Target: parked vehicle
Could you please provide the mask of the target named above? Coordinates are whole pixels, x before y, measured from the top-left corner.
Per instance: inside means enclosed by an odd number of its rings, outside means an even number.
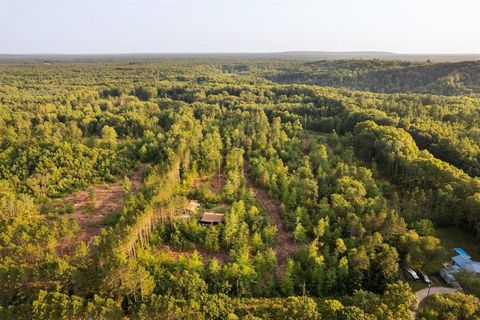
[[[418,269],[417,272],[418,275],[425,283],[430,284],[431,282],[430,280],[424,271],[420,269]]]
[[[409,268],[407,268],[406,271],[413,280],[418,280],[419,278],[419,277],[415,271]]]

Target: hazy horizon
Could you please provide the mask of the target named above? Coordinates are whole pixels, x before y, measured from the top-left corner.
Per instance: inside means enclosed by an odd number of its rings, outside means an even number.
[[[460,0],[454,3],[444,0],[405,1],[357,0],[261,0],[257,1],[249,0],[160,0],[156,1],[150,0],[74,0],[70,1],[50,0],[0,0],[0,54],[181,54],[319,52],[378,52],[402,54],[480,54],[480,21],[477,17],[480,7],[480,3],[472,0]]]
[[[59,52],[36,52],[14,53],[4,53],[0,52],[0,56],[16,55],[21,56],[47,56],[51,55],[66,56],[86,56],[90,55],[95,56],[109,56],[136,55],[140,56],[145,55],[189,55],[193,56],[198,55],[253,55],[257,54],[260,55],[305,54],[326,54],[330,55],[337,54],[364,54],[402,56],[480,56],[480,53],[473,52],[445,53],[404,53],[385,51],[374,51],[370,50],[354,51],[334,51],[320,50],[316,51],[302,50],[289,50],[287,51],[248,51],[243,52],[239,51],[210,51],[172,52],[103,52],[81,53],[73,52],[69,53]]]

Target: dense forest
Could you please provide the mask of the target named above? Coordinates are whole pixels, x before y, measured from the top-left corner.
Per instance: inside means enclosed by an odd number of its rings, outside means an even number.
[[[431,295],[418,307],[418,283],[408,278],[405,268],[424,269],[438,286],[444,286],[435,274],[452,255],[449,240],[461,247],[472,243],[472,257],[480,257],[480,105],[479,62],[427,63],[346,60],[311,62],[235,59],[136,58],[113,59],[50,60],[0,60],[0,319],[326,319],[341,320],[480,319],[480,280],[468,273],[459,278],[464,292],[447,295]],[[221,223],[204,223],[206,214],[221,216]]]
[[[480,93],[480,61],[449,62],[435,63],[429,62],[390,61],[380,60],[337,60],[333,61],[303,62],[293,65],[287,65],[279,66],[276,72],[264,74],[267,78],[280,83],[299,83],[348,88],[358,90],[366,90],[375,92],[394,93],[428,93],[444,95],[458,95],[474,93]]]

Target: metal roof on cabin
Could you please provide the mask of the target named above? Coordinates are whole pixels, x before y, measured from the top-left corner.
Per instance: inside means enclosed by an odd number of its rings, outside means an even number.
[[[201,222],[215,223],[213,222],[219,223],[223,221],[224,215],[225,214],[220,213],[208,212],[204,212],[201,218]]]

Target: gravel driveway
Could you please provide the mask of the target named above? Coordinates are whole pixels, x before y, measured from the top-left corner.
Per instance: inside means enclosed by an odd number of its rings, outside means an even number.
[[[459,292],[459,288],[441,287],[431,287],[430,290],[430,295],[435,293],[442,294],[450,294],[454,293]],[[424,289],[417,291],[416,293],[418,297],[419,305],[427,296],[428,292],[428,288],[424,288]]]
[[[440,294],[452,294],[458,292],[460,292],[460,288],[442,287],[431,287],[430,290],[430,295],[435,294],[433,293]],[[418,297],[418,303],[417,308],[421,303],[427,296],[429,288],[425,288],[423,289],[416,292],[416,293]],[[414,312],[413,317],[413,319],[416,319],[416,312]]]

